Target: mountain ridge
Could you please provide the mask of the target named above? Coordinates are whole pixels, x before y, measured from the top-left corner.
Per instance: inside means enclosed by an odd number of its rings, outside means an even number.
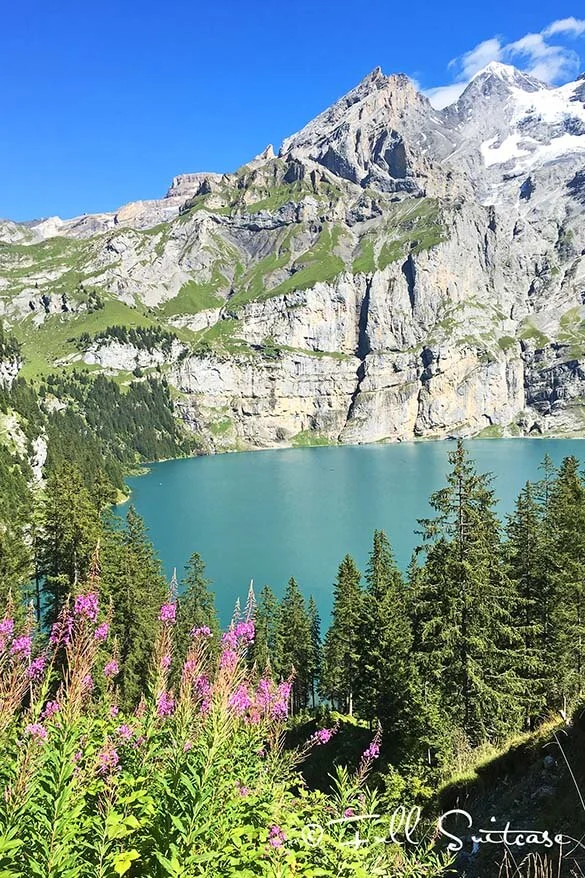
[[[455,104],[439,112],[403,73],[386,76],[377,67],[348,93],[284,141],[276,155],[270,146],[233,174],[197,173],[176,176],[163,199],[126,205],[117,212],[29,226],[0,222],[0,314],[24,345],[24,373],[33,378],[52,369],[82,368],[126,375],[137,369],[165,373],[176,392],[184,421],[203,436],[210,450],[277,446],[308,441],[361,442],[455,435],[511,435],[550,431],[580,433],[585,423],[585,230],[585,89],[579,80],[554,89],[504,65],[492,64],[475,76]],[[106,331],[115,326],[158,327],[176,338],[169,352],[139,350]]]

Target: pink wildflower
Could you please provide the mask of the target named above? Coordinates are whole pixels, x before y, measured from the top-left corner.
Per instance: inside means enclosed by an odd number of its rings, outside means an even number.
[[[34,681],[38,680],[42,677],[46,662],[46,658],[43,656],[39,656],[31,662],[27,670],[27,674],[28,678]]]
[[[355,812],[353,808],[349,807],[344,810],[344,817],[349,818],[355,816]]]
[[[241,715],[245,713],[252,703],[246,686],[242,684],[236,690],[229,698],[229,706],[234,710],[237,715]]]
[[[159,615],[159,620],[164,623],[168,623],[173,624],[176,620],[176,603],[166,603],[162,605]]]
[[[170,667],[171,663],[171,657],[169,654],[165,654],[167,655],[162,656],[160,662],[160,666],[162,670],[166,670]]]
[[[116,705],[112,705],[109,710],[109,714],[111,718],[114,718],[118,716],[119,712],[119,707]]]
[[[157,715],[160,717],[166,717],[173,714],[175,705],[174,698],[168,693],[162,692],[157,701]]]
[[[253,621],[240,622],[222,635],[222,642],[224,646],[231,649],[235,649],[239,647],[244,647],[254,642],[255,631]]]
[[[278,694],[276,699],[272,706],[272,715],[274,719],[281,720],[287,719],[288,715],[288,704],[292,685],[287,682],[281,682],[278,687]]]
[[[198,638],[211,638],[213,635],[210,628],[207,626],[201,626],[199,627],[194,627],[190,633],[191,637]]]
[[[319,730],[318,730],[313,734],[309,740],[309,744],[314,745],[322,745],[328,743],[334,735],[338,729],[334,728],[328,729],[324,728]]]
[[[60,711],[60,706],[58,702],[53,700],[47,702],[43,711],[41,717],[45,719],[49,719]]]
[[[27,635],[21,635],[13,640],[10,651],[12,655],[16,655],[23,656],[30,659],[32,644],[32,638]]]
[[[208,678],[204,675],[199,675],[195,681],[195,688],[198,694],[203,697],[209,695],[211,688],[211,684]]]
[[[133,730],[126,724],[121,724],[116,730],[119,737],[125,740],[128,740],[132,738],[134,734]]]
[[[267,711],[270,707],[272,698],[272,687],[270,681],[261,678],[257,685],[255,696],[256,705],[257,705],[259,709]]]
[[[247,786],[243,785],[239,782],[237,784],[237,790],[240,796],[245,797],[249,795],[250,791],[250,790]]]
[[[93,622],[95,622],[97,618],[99,607],[98,597],[96,593],[89,593],[85,594],[80,594],[75,598],[74,611],[76,615],[86,618]]]
[[[286,838],[281,828],[276,825],[272,825],[270,829],[269,838],[269,842],[270,846],[276,849],[281,848]]]
[[[86,674],[82,680],[82,684],[85,690],[89,692],[94,689],[94,682],[91,674]]]
[[[107,639],[109,632],[109,625],[106,621],[97,627],[94,633],[94,639],[99,642],[103,642]]]
[[[34,739],[39,743],[43,743],[46,742],[48,736],[47,731],[43,725],[39,723],[33,723],[27,725],[24,732]]]
[[[109,774],[118,768],[119,762],[119,756],[117,750],[113,747],[110,746],[101,751],[98,755],[98,773],[101,775]]]
[[[371,762],[378,758],[380,751],[380,745],[382,736],[381,729],[379,728],[367,749],[363,753],[361,758],[360,765],[362,771],[367,770]]]
[[[186,752],[190,751],[192,749],[193,745],[192,741],[188,740],[184,743],[183,747],[183,751]]]
[[[74,622],[72,615],[66,615],[55,622],[52,627],[49,642],[51,646],[68,645],[70,641]]]
[[[107,678],[111,678],[117,676],[119,672],[119,666],[117,661],[112,659],[113,660],[108,661],[104,667],[104,674]]]
[[[0,651],[4,650],[13,633],[15,624],[13,619],[6,617],[0,621]]]
[[[237,663],[238,658],[237,654],[234,650],[230,648],[226,648],[221,654],[220,659],[220,668],[228,670],[233,670]]]
[[[13,618],[4,617],[0,622],[0,636],[7,637],[11,637],[13,633],[15,625]]]
[[[146,739],[144,736],[141,736],[136,738],[133,744],[134,749],[138,749],[140,747],[145,743]]]

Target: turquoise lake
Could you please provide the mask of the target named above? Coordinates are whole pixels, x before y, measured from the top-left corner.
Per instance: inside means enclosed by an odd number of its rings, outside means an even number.
[[[306,596],[313,593],[325,620],[330,612],[332,586],[340,560],[348,552],[364,570],[374,528],[384,529],[390,537],[399,564],[405,569],[420,538],[416,535],[417,519],[429,514],[428,498],[432,492],[443,486],[448,466],[447,456],[456,444],[450,441],[365,446],[323,447],[215,455],[153,464],[147,474],[129,479],[133,503],[146,522],[151,538],[169,576],[175,566],[180,579],[186,559],[196,550],[204,558],[223,624],[228,623],[237,596],[244,602],[251,579],[257,592],[267,583],[280,595],[290,575],[297,578]],[[492,472],[500,517],[512,510],[515,498],[526,480],[538,480],[542,458],[547,452],[556,464],[569,454],[585,459],[585,445],[582,440],[538,439],[507,440],[474,440],[466,443],[479,472]]]

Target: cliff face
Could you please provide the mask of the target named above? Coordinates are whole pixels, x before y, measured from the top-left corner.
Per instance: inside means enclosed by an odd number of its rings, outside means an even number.
[[[187,424],[203,434],[210,449],[263,447],[318,441],[353,443],[453,435],[582,431],[585,362],[585,85],[582,79],[555,90],[504,65],[493,64],[477,75],[456,104],[437,112],[404,75],[385,77],[379,68],[282,146],[277,157],[270,147],[234,174],[189,174],[176,177],[165,198],[126,206],[114,214],[0,227],[0,313],[22,341],[26,370],[50,371],[70,363],[113,372],[164,373],[177,391],[177,406]],[[122,338],[111,327],[139,328],[144,335]]]

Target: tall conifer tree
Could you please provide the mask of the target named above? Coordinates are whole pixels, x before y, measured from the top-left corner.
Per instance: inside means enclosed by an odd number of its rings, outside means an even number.
[[[347,554],[339,566],[333,594],[332,622],[325,636],[323,648],[323,665],[320,692],[337,706],[340,711],[352,714],[360,655],[360,627],[362,603],[361,575],[352,557]]]
[[[460,439],[455,451],[449,454],[451,470],[447,478],[447,486],[431,495],[430,503],[437,516],[421,522],[427,544],[425,567],[421,573],[416,602],[417,645],[423,679],[435,687],[439,694],[446,721],[460,728],[471,744],[476,744],[488,738],[499,738],[518,727],[520,720],[517,697],[522,687],[517,672],[517,651],[520,641],[515,628],[517,600],[512,584],[505,574],[499,523],[494,510],[495,502],[490,475],[478,475]]]
[[[280,672],[284,677],[294,672],[292,695],[292,707],[294,714],[307,706],[311,680],[311,668],[313,652],[313,644],[310,620],[304,598],[295,579],[291,578],[288,583],[279,610],[277,636],[281,652],[280,661]]]

